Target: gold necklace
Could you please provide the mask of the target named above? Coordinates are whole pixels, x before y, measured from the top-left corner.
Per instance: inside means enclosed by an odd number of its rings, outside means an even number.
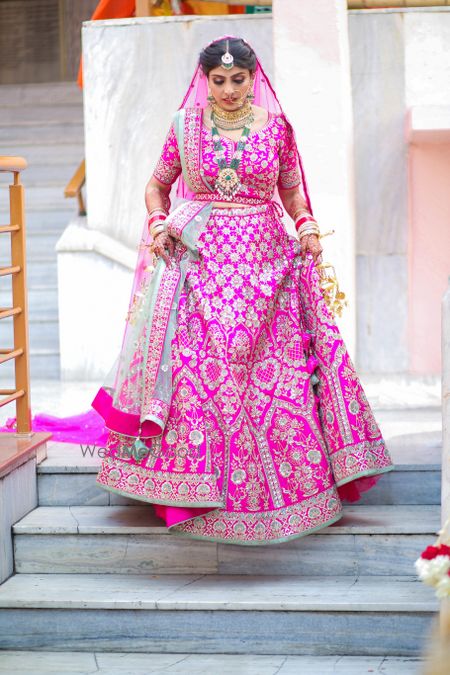
[[[242,128],[252,121],[253,115],[253,110],[250,101],[246,101],[239,109],[231,111],[227,111],[221,108],[215,102],[211,104],[212,111],[217,126],[222,129],[226,130],[230,130]]]

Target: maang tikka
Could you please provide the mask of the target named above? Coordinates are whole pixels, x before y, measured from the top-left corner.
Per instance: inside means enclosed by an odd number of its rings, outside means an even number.
[[[227,38],[226,46],[226,50],[225,54],[222,55],[221,59],[222,63],[222,67],[226,69],[230,69],[233,68],[234,63],[234,59],[233,55],[229,52],[229,41]]]

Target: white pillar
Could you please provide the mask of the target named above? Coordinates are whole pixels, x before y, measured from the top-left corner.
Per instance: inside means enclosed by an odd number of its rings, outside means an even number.
[[[274,53],[275,81],[281,103],[295,129],[315,216],[323,232],[334,228],[336,233],[323,239],[323,260],[334,265],[341,290],[346,293],[348,305],[337,320],[351,358],[355,359],[355,222],[353,162],[353,125],[346,3],[340,0],[273,0]]]

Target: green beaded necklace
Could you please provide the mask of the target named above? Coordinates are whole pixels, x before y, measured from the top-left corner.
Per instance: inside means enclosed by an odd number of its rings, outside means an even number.
[[[241,161],[242,155],[247,142],[254,116],[250,116],[243,129],[242,134],[229,165],[226,163],[225,153],[215,121],[214,114],[211,112],[211,123],[212,137],[216,154],[216,160],[219,168],[219,172],[215,184],[215,188],[224,200],[232,200],[235,195],[239,190],[241,186],[240,180],[237,173],[237,169]]]

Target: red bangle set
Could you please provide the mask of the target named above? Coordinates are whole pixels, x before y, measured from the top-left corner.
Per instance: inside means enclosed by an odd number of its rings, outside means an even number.
[[[167,216],[165,216],[161,214],[158,214],[148,219],[148,226],[158,221],[164,221],[166,217]]]
[[[296,221],[295,222],[295,227],[298,232],[299,227],[304,223],[309,222],[315,223],[316,221],[310,216],[303,216]]]

